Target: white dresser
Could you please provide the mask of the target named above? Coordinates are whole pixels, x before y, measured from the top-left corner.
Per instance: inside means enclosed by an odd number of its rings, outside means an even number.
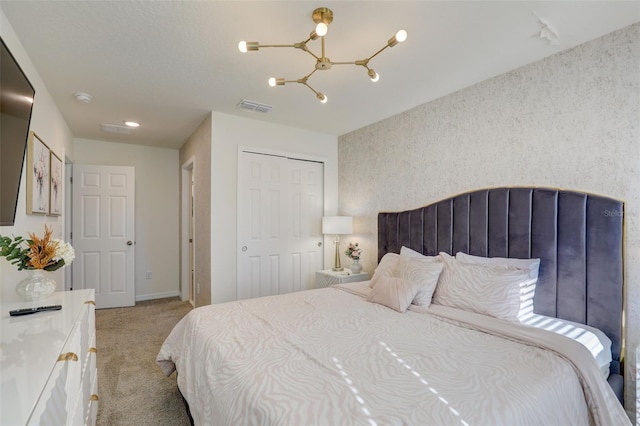
[[[97,380],[95,326],[95,295],[92,289],[56,293],[43,300],[35,302],[0,302],[0,425],[94,425],[97,412]],[[15,317],[9,317],[9,310],[42,306],[45,305],[62,305],[62,310],[40,312],[35,314]]]

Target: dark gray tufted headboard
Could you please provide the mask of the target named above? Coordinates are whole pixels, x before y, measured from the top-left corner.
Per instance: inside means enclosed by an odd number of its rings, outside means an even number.
[[[460,251],[474,255],[490,257],[540,258],[541,262],[534,302],[535,313],[566,319],[599,328],[609,336],[613,343],[610,383],[620,397],[622,388],[620,357],[623,338],[622,321],[623,297],[623,203],[617,200],[578,192],[541,188],[497,188],[469,192],[414,210],[392,213],[378,213],[378,261],[388,252],[399,253],[402,245],[427,255],[445,252],[453,255]]]

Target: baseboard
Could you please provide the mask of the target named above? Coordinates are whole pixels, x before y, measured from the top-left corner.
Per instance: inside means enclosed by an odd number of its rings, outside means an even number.
[[[157,299],[173,297],[181,296],[179,291],[171,291],[173,292],[157,293],[150,294],[144,295],[136,295],[135,300],[136,302]]]

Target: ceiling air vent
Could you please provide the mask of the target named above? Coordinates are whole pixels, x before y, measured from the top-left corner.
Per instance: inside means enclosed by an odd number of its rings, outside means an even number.
[[[125,126],[110,124],[106,124],[102,123],[101,127],[103,131],[111,133],[126,134],[128,135],[132,133],[132,128]]]
[[[264,104],[250,100],[242,99],[238,105],[238,107],[245,109],[263,113],[268,113],[273,107],[270,105]]]

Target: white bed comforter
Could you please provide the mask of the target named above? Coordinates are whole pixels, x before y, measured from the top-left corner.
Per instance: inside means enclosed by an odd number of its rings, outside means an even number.
[[[178,385],[189,405],[196,425],[506,425],[630,425],[628,418],[601,374],[591,354],[580,344],[557,334],[440,306],[423,309],[415,307],[403,314],[363,300],[369,288],[360,282],[328,288],[202,307],[191,312],[177,324],[162,346],[156,360],[166,375],[178,370]]]

